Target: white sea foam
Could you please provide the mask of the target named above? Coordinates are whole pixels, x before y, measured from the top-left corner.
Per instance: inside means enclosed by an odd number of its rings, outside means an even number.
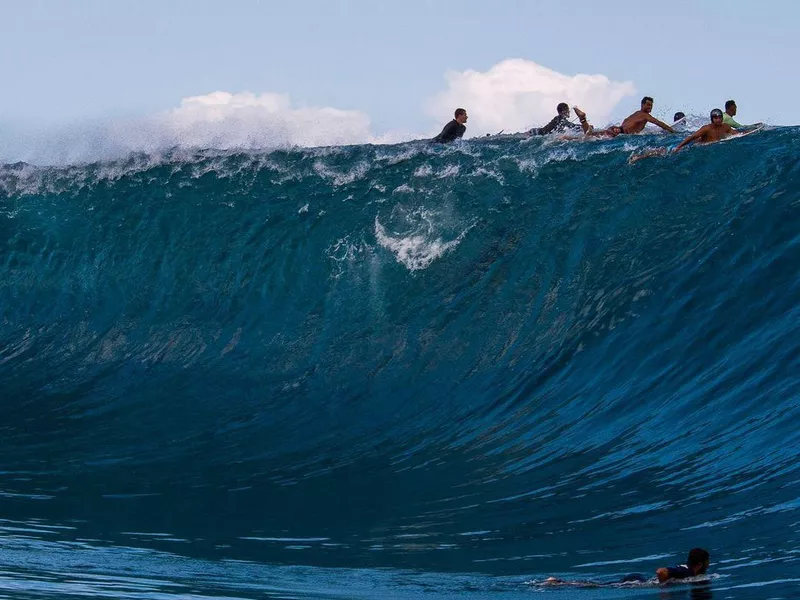
[[[345,185],[364,178],[370,167],[369,163],[363,162],[359,163],[351,169],[343,173],[335,171],[321,161],[316,161],[313,167],[315,172],[322,177],[332,181],[335,186]]]
[[[434,261],[457,247],[475,223],[468,224],[454,239],[445,240],[442,233],[437,233],[438,228],[434,221],[434,213],[421,209],[412,213],[417,221],[412,231],[402,233],[388,232],[377,216],[375,219],[374,232],[379,245],[393,253],[397,262],[401,263],[410,271],[424,270]]]
[[[429,163],[425,163],[416,169],[413,174],[414,177],[429,177],[433,174],[433,170]]]

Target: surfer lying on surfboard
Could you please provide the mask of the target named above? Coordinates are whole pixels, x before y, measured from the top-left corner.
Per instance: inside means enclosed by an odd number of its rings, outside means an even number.
[[[671,580],[679,580],[706,574],[708,568],[710,564],[710,553],[703,548],[693,548],[689,553],[686,564],[673,567],[663,567],[656,569],[655,578],[650,578],[638,573],[634,573],[627,575],[615,582],[602,582],[579,580],[570,581],[552,577],[547,578],[542,585],[562,585],[578,587],[602,587],[621,584],[654,582],[665,583]]]
[[[654,124],[670,133],[674,133],[673,128],[652,116],[651,113],[654,101],[652,97],[646,96],[642,100],[640,109],[629,116],[618,126],[612,126],[602,130],[596,130],[592,127],[584,128],[586,136],[591,137],[604,137],[613,138],[623,134],[634,134],[642,132],[648,123]],[[585,123],[585,113],[574,108],[582,123]],[[563,136],[559,139],[576,139],[573,137]]]
[[[723,115],[720,109],[716,108],[712,110],[710,115],[711,123],[702,127],[696,132],[688,136],[671,151],[678,152],[681,148],[694,142],[698,142],[704,144],[717,142],[732,135],[742,135],[744,132],[734,130],[731,126],[723,123]],[[644,152],[640,154],[632,156],[628,161],[632,163],[643,158],[655,156],[664,156],[669,152],[669,148],[659,148]]]

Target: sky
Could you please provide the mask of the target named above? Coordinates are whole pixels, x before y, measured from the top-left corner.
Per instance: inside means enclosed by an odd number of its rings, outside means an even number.
[[[630,1],[468,0],[294,0],[286,2],[245,0],[0,0],[0,62],[3,74],[0,98],[0,159],[30,158],[56,146],[65,161],[96,151],[146,150],[177,143],[219,146],[256,146],[274,141],[307,145],[397,141],[435,134],[461,105],[469,111],[467,136],[542,125],[555,114],[555,104],[562,100],[581,105],[596,126],[618,121],[638,108],[642,94],[655,97],[654,115],[668,121],[675,110],[704,115],[730,98],[737,100],[739,122],[765,121],[780,126],[799,122],[792,103],[800,91],[795,62],[800,55],[800,3],[794,0],[634,2]]]

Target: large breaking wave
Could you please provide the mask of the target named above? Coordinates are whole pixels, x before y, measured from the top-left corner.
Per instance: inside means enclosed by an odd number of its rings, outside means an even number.
[[[55,167],[8,165],[0,169],[0,306],[0,385],[3,417],[0,421],[0,591],[26,590],[30,597],[170,595],[253,597],[275,594],[403,597],[421,592],[530,594],[523,582],[553,574],[595,578],[682,561],[690,546],[709,547],[722,597],[784,597],[797,580],[800,522],[798,404],[800,288],[800,134],[788,128],[627,165],[630,152],[658,138],[575,143],[486,138],[443,148],[422,143],[243,153],[204,151],[132,156],[122,161]]]

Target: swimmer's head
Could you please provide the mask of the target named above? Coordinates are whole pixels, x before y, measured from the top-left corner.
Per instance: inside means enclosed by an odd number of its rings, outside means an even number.
[[[645,112],[650,113],[652,110],[654,102],[653,98],[648,96],[644,96],[641,101],[641,110]]]
[[[687,566],[694,571],[696,575],[705,574],[710,564],[710,554],[705,550],[701,548],[693,548],[689,553],[687,561]]]
[[[606,131],[612,136],[610,137],[615,137],[621,134],[622,132],[622,127],[620,126],[612,126]]]
[[[676,112],[674,115],[673,121],[678,121],[685,118],[685,114],[682,112]]]
[[[716,108],[711,111],[710,116],[711,122],[714,123],[718,120],[720,122],[722,122],[723,116],[723,114],[721,110],[717,108]]]
[[[468,118],[467,111],[463,108],[456,108],[454,115],[455,119],[458,123],[462,124],[466,123]]]
[[[569,107],[567,103],[562,102],[557,105],[557,112],[560,116],[561,115],[569,116],[570,112],[570,111]]]

